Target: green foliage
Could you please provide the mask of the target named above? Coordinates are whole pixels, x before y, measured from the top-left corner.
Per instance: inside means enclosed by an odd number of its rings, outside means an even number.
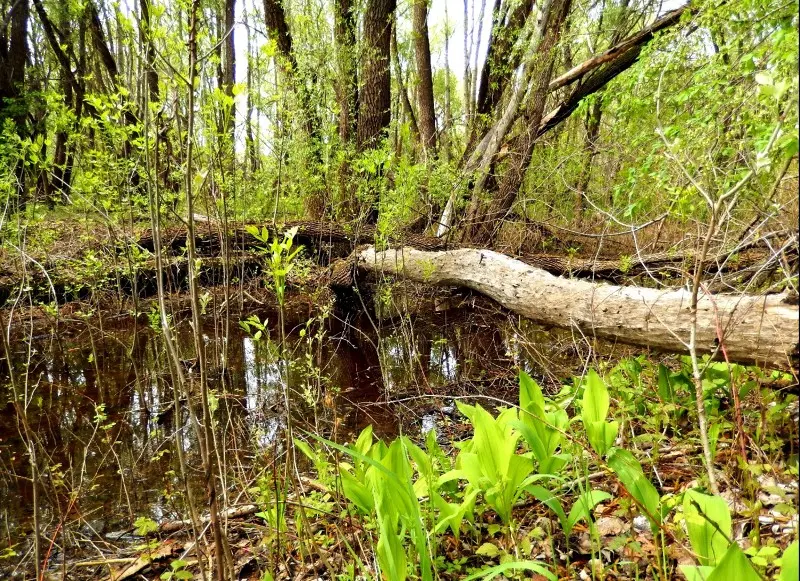
[[[282,241],[277,236],[273,237],[269,247],[261,247],[261,251],[265,253],[267,257],[279,306],[283,308],[285,300],[286,277],[295,266],[295,259],[302,250],[302,246],[292,249],[294,238],[299,228],[293,227],[285,232]],[[269,239],[269,232],[265,226],[260,231],[254,226],[247,226],[247,232],[266,245]]]
[[[797,581],[800,577],[800,542],[795,540],[784,552],[781,558],[781,568],[780,581]]]
[[[505,409],[495,418],[487,411],[479,405],[471,406],[457,401],[458,410],[468,418],[474,429],[474,434],[471,440],[461,444],[461,450],[457,457],[455,469],[442,477],[445,481],[455,478],[467,480],[471,490],[477,490],[481,492],[485,501],[498,515],[504,523],[510,523],[513,504],[524,491],[526,487],[540,476],[533,474],[534,467],[530,453],[516,454],[520,434],[512,427],[518,418],[516,409]]]
[[[720,562],[730,542],[731,528],[731,521],[728,506],[722,498],[706,495],[693,490],[689,490],[684,493],[683,509],[684,517],[693,549],[698,554],[701,564],[712,566]]]
[[[586,385],[582,402],[582,420],[590,443],[597,453],[601,455],[605,454],[613,444],[618,434],[619,426],[617,421],[606,422],[610,402],[607,388],[595,370],[589,370],[586,381]]]
[[[467,577],[464,581],[472,581],[477,579],[481,579],[487,581],[505,573],[508,571],[530,571],[546,578],[551,581],[558,579],[552,573],[539,563],[534,561],[509,561],[504,563],[482,570]]]
[[[146,536],[157,531],[158,529],[158,524],[152,519],[148,517],[138,517],[134,522],[134,531],[137,536]]]
[[[186,569],[188,562],[183,560],[173,560],[170,564],[170,569],[161,574],[160,579],[167,581],[176,580],[184,580],[193,579],[194,577],[192,573]]]
[[[539,474],[557,474],[570,459],[570,455],[564,452],[556,453],[565,443],[564,434],[569,422],[566,411],[559,407],[549,403],[551,408],[555,407],[554,411],[546,411],[548,403],[543,396],[539,385],[526,373],[522,371],[519,378],[520,400],[520,421],[513,424],[522,434],[538,465]]]
[[[645,510],[645,515],[651,523],[651,528],[655,531],[661,521],[660,506],[660,498],[657,491],[650,481],[645,476],[638,460],[627,450],[612,447],[608,450],[607,457],[608,464],[634,499]]]

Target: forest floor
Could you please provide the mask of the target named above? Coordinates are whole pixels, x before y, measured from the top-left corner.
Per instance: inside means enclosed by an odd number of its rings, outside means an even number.
[[[419,446],[424,457],[408,452],[408,476],[413,488],[435,579],[489,578],[493,575],[542,579],[696,579],[680,567],[706,565],[686,531],[691,509],[686,490],[709,490],[697,427],[695,395],[687,359],[607,344],[567,332],[529,327],[481,296],[444,289],[435,293],[421,285],[381,282],[370,296],[336,295],[325,285],[326,267],[304,260],[290,276],[284,316],[297,346],[288,366],[305,366],[307,337],[319,333],[314,349],[331,352],[324,365],[316,359],[291,381],[316,382],[312,403],[301,405],[306,422],[298,418],[299,443],[290,455],[276,437],[269,454],[255,444],[252,434],[221,447],[231,458],[224,510],[230,569],[237,579],[367,579],[398,566],[414,578],[426,578],[424,561],[407,515],[399,515],[394,534],[402,543],[388,552],[379,491],[370,487],[369,467],[386,452],[376,440]],[[777,578],[781,554],[798,535],[798,384],[795,374],[706,361],[703,400],[712,425],[714,469],[731,524],[719,534],[740,546],[760,578]],[[69,275],[82,290],[70,296],[68,289],[43,289],[39,300],[8,297],[2,321],[11,313],[15,349],[36,344],[44,336],[68,342],[64,351],[87,351],[86,364],[106,373],[95,357],[113,343],[125,344],[132,361],[135,346],[112,329],[140,327],[151,336],[155,297],[134,299],[116,275],[131,264],[120,266],[116,232],[98,241],[98,227],[58,222],[30,237],[28,262],[54,278]],[[207,520],[201,521],[202,539],[197,544],[185,508],[156,518],[151,511],[116,531],[94,530],[91,519],[63,498],[91,501],[97,487],[65,483],[76,467],[42,467],[48,477],[39,486],[55,502],[41,538],[46,579],[199,579],[215,555]],[[535,478],[513,494],[512,511],[503,517],[491,490],[479,488],[469,507],[470,488],[463,477],[444,477],[481,428],[458,404],[482,404],[495,420],[503,407],[520,405],[517,374],[522,367],[540,382],[549,410],[562,409],[569,416],[557,452],[570,455],[565,465],[550,475],[513,426],[503,426],[493,448],[512,437],[515,456],[525,457]],[[658,494],[661,516],[657,527],[644,516],[637,495],[603,455],[593,452],[582,421],[589,369],[596,369],[608,391],[611,417],[619,424],[614,446],[631,453]],[[220,271],[212,269],[201,290],[215,334],[222,318],[236,324],[253,314],[276,321],[276,295],[258,268],[224,286]],[[321,428],[316,418],[357,388],[355,371],[350,385],[328,370],[331,361],[352,359],[340,351],[342,344],[355,342],[354,352],[366,350],[355,337],[369,336],[376,360],[367,362],[375,394],[347,405],[359,409],[361,419],[337,432],[338,415]],[[12,522],[0,544],[0,571],[12,578],[29,578],[32,567],[31,542]],[[4,429],[2,487],[11,495],[26,472],[18,435]],[[452,354],[458,374],[429,376],[432,363],[420,363],[420,336],[427,335],[426,350]],[[185,324],[190,305],[177,272],[168,301],[177,328]],[[20,264],[8,253],[0,254],[0,280],[19,281]],[[349,452],[336,446],[355,440],[368,422],[363,418],[380,418],[374,426],[375,442],[365,437]],[[322,313],[336,303],[332,317],[345,319],[351,334],[331,330]],[[374,320],[360,327],[347,317],[368,304]],[[59,389],[75,389],[83,399],[99,404],[72,375]],[[107,442],[92,443],[105,455],[127,436],[118,434]],[[438,476],[435,496],[425,477],[425,457]],[[540,483],[557,499],[544,501],[530,491]],[[59,307],[42,297],[60,292],[66,299]],[[159,451],[175,445],[174,437],[160,435]],[[243,356],[242,375],[259,365]],[[39,378],[37,386],[56,388],[58,381]],[[10,398],[2,399],[10,417],[17,417]],[[359,501],[352,481],[363,486],[367,496]],[[741,397],[741,420],[737,419],[734,391]],[[163,451],[152,457],[154,466],[163,466]],[[96,415],[94,433],[106,429]],[[166,376],[163,359],[155,376]],[[399,381],[394,368],[407,365]],[[170,506],[183,506],[181,492]],[[52,436],[42,431],[41,443]]]

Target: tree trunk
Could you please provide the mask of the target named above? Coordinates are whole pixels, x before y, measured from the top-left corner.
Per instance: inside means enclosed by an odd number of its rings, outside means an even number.
[[[316,167],[322,166],[322,121],[317,111],[307,84],[307,80],[315,81],[313,72],[306,77],[304,72],[299,69],[297,59],[293,49],[293,40],[289,30],[285,12],[281,0],[264,0],[265,20],[270,36],[275,40],[280,58],[278,63],[284,74],[284,78],[290,82],[297,95],[305,129],[310,143],[310,151],[309,156]],[[307,194],[304,200],[307,212],[311,218],[316,219],[320,218],[325,214],[327,202],[324,190],[315,184]]]
[[[9,15],[3,15],[4,20],[2,29],[0,29],[0,126],[6,118],[12,120],[17,134],[22,138],[27,135],[26,122],[28,106],[23,96],[26,66],[29,56],[27,35],[30,7],[28,0],[13,1]],[[20,160],[15,168],[17,196],[20,207],[24,206],[26,199],[24,164]],[[10,30],[6,36],[6,26],[10,21]]]
[[[355,30],[356,26],[354,10],[351,4],[351,0],[335,0],[334,5],[334,39],[336,50],[338,81],[336,85],[336,92],[339,109],[338,129],[340,140],[343,145],[349,145],[353,138],[358,97],[357,71],[355,65],[354,53],[356,44]]]
[[[140,0],[140,34],[142,42],[145,46],[145,51],[147,87],[148,98],[150,102],[158,102],[160,98],[159,80],[156,68],[156,53],[152,38],[152,30],[150,14],[150,0]]]
[[[366,7],[363,29],[363,42],[364,48],[361,85],[359,93],[359,109],[357,131],[357,146],[359,151],[375,148],[384,135],[391,121],[390,74],[390,57],[391,21],[396,5],[396,0],[369,0]]]
[[[492,298],[505,308],[541,324],[567,328],[576,328],[587,335],[672,352],[686,353],[691,323],[690,293],[687,289],[669,290],[617,286],[558,277],[494,251],[474,249],[431,252],[406,247],[379,252],[371,245],[358,253],[359,267],[369,271],[400,275],[419,283],[466,287]],[[790,303],[786,294],[761,296],[751,295],[719,294],[700,297],[698,305],[697,345],[700,352],[717,354],[720,343],[724,345],[729,360],[788,369],[798,364],[798,305]]]
[[[235,112],[236,108],[233,99],[233,88],[235,81],[235,46],[234,33],[233,29],[235,24],[235,0],[225,0],[225,17],[224,62],[222,78],[222,87],[224,94],[231,99],[229,108],[224,108],[224,129],[230,141],[231,153],[233,150],[235,123]]]
[[[579,216],[583,213],[585,205],[585,200],[590,179],[593,160],[597,153],[596,141],[599,133],[600,123],[602,116],[602,98],[598,95],[596,99],[591,105],[584,122],[585,132],[583,147],[583,156],[582,163],[576,186],[576,214]]]
[[[426,158],[431,158],[436,152],[436,126],[430,46],[427,21],[428,11],[428,0],[414,0],[412,8],[413,31],[418,81],[417,92],[417,98],[419,110],[419,129]]]
[[[279,53],[287,62],[292,69],[296,69],[296,62],[292,46],[292,38],[289,32],[284,9],[280,0],[264,0],[264,13],[265,21],[271,40],[275,41]],[[286,68],[286,62],[283,67]]]
[[[422,138],[420,132],[420,127],[417,122],[417,117],[415,114],[408,95],[407,89],[402,70],[398,51],[396,33],[396,26],[393,27],[391,42],[391,49],[397,82],[398,89],[404,113],[408,119],[411,133],[415,146],[422,142]]]
[[[539,62],[535,70],[532,99],[527,107],[522,121],[524,126],[520,134],[509,147],[512,154],[507,168],[499,185],[499,190],[493,200],[486,205],[480,198],[482,193],[477,187],[470,205],[469,216],[464,233],[465,240],[480,244],[486,244],[493,241],[500,227],[501,223],[512,207],[532,156],[537,137],[537,131],[542,119],[547,98],[549,85],[554,65],[552,53],[559,40],[562,28],[570,9],[571,0],[554,0],[550,10],[544,34],[536,53]]]

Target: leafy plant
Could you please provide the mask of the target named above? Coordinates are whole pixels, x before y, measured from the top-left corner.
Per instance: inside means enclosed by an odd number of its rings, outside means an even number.
[[[687,490],[684,494],[683,506],[684,518],[692,548],[700,560],[700,566],[681,565],[681,572],[691,581],[706,579],[710,581],[721,581],[725,579],[739,579],[743,581],[756,581],[761,578],[737,543],[731,541],[731,520],[727,503],[720,497],[707,495],[694,490]]]
[[[604,382],[593,368],[587,375],[582,403],[582,419],[589,443],[599,455],[603,455],[610,449],[616,439],[619,429],[619,425],[617,421],[606,422],[606,417],[608,413],[610,402],[609,394]]]
[[[531,453],[517,454],[517,445],[521,434],[512,427],[518,418],[516,410],[512,408],[504,410],[495,418],[480,405],[471,406],[457,401],[458,410],[469,419],[474,429],[474,434],[471,440],[461,444],[461,450],[457,457],[455,469],[444,475],[442,481],[458,478],[469,481],[469,491],[477,490],[482,493],[485,501],[498,515],[504,523],[509,523],[514,502],[521,496],[527,486],[540,477],[532,473],[534,468]]]
[[[568,426],[569,420],[566,411],[556,405],[554,411],[546,411],[548,405],[537,382],[522,370],[519,377],[520,417],[518,422],[513,422],[513,426],[521,432],[538,465],[539,474],[557,474],[570,459],[570,455],[566,453],[556,453],[564,444],[564,433]]]
[[[177,559],[179,560],[173,560],[170,564],[170,569],[161,574],[160,579],[167,581],[176,580],[184,580],[193,579],[194,575],[186,569],[188,562],[183,560]]]

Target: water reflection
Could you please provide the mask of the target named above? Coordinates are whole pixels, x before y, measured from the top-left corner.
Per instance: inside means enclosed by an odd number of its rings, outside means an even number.
[[[199,403],[183,392],[176,407],[173,380],[162,336],[146,326],[123,328],[89,328],[69,340],[55,332],[15,344],[11,363],[16,380],[17,406],[6,362],[0,362],[0,456],[0,508],[6,531],[0,547],[13,545],[30,526],[32,497],[30,464],[17,409],[23,407],[40,453],[37,458],[44,527],[51,531],[68,514],[67,526],[82,527],[100,536],[127,530],[135,517],[182,518],[185,513],[175,445],[183,448],[190,474],[201,490],[196,427],[188,408]],[[238,475],[257,468],[282,449],[288,413],[296,425],[341,441],[372,423],[378,436],[389,437],[401,430],[437,430],[442,417],[452,415],[453,405],[424,398],[431,393],[454,391],[468,379],[472,388],[503,396],[495,389],[520,367],[535,371],[540,364],[530,356],[530,332],[542,333],[540,329],[523,329],[503,318],[451,317],[441,314],[433,319],[404,320],[376,331],[371,323],[330,319],[323,324],[300,325],[289,334],[285,350],[266,338],[257,341],[230,323],[227,338],[219,321],[204,330],[206,355],[210,362],[209,385],[214,397],[216,437],[227,466]],[[178,351],[195,394],[197,377],[193,367],[194,345],[188,326],[177,325]],[[423,407],[386,403],[399,398],[423,401]],[[232,477],[228,489],[237,488]]]

